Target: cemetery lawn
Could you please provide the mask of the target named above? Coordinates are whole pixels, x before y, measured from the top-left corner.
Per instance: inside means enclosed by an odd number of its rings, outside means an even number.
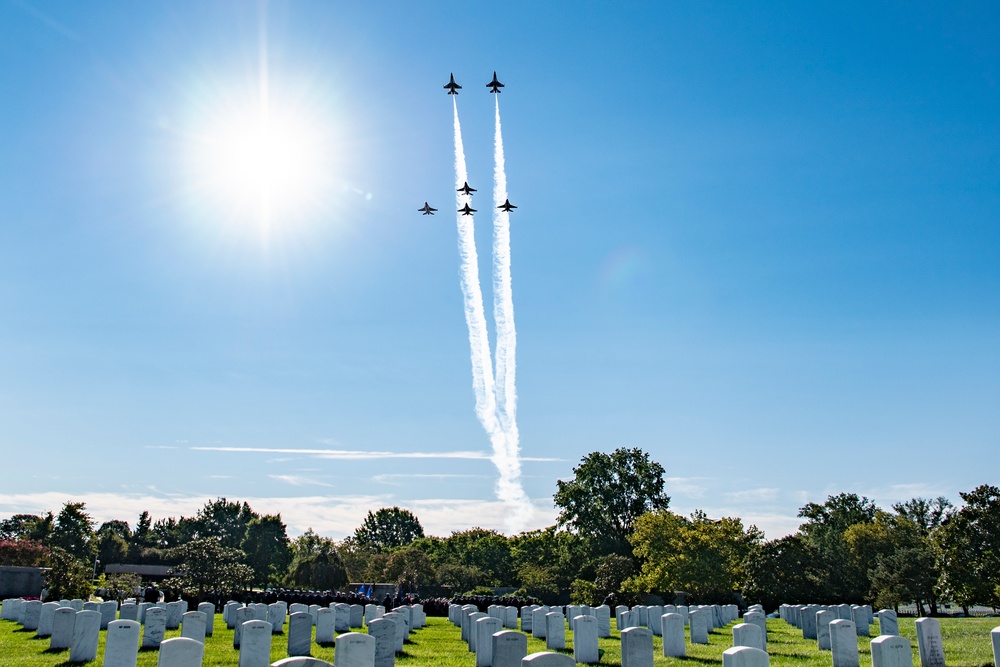
[[[396,664],[402,667],[474,667],[474,656],[460,639],[460,631],[444,618],[429,617],[427,627],[413,632],[401,655],[397,655]],[[947,667],[994,667],[990,631],[1000,625],[998,618],[940,619]],[[35,639],[33,631],[23,631],[14,621],[0,621],[0,667],[68,667],[68,650],[48,653],[48,638]],[[817,651],[815,641],[802,640],[800,631],[780,620],[768,618],[768,647],[771,667],[832,667],[831,653]],[[721,667],[723,650],[732,646],[732,624],[709,634],[709,645],[688,646],[686,658],[663,658],[661,638],[654,637],[655,665],[671,667],[699,667],[710,665]],[[214,636],[207,638],[204,667],[237,667],[239,653],[232,648],[233,631],[227,630],[220,614],[215,614]],[[599,647],[605,651],[600,664],[612,667],[621,667],[620,635],[614,630],[612,638],[600,640]],[[912,643],[915,666],[919,667],[914,618],[899,618],[900,632]],[[286,657],[287,635],[274,635],[272,639],[271,662]],[[156,667],[158,651],[139,651],[138,667]],[[333,663],[334,647],[313,645],[312,656]],[[861,637],[859,641],[861,667],[871,666],[869,639]],[[528,637],[528,652],[545,651],[544,641]],[[98,660],[91,664],[97,666],[103,663],[105,632],[100,633]],[[572,633],[567,632],[567,654],[572,656]],[[180,636],[180,630],[170,630],[164,635],[167,639]]]

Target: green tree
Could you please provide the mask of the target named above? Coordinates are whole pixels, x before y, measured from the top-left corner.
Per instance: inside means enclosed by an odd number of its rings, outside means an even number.
[[[841,493],[830,497],[823,504],[809,503],[800,509],[798,516],[807,520],[799,529],[800,534],[816,555],[816,568],[821,588],[818,592],[821,598],[831,603],[857,603],[868,598],[871,584],[868,572],[868,564],[855,558],[845,542],[844,535],[851,526],[874,521],[878,508],[870,499],[853,493]]]
[[[479,582],[488,586],[507,586],[515,584],[515,571],[512,564],[511,546],[507,538],[496,531],[476,527],[468,530],[454,532],[446,539],[451,563],[470,566],[477,569],[483,573],[483,579]]]
[[[52,547],[47,564],[50,569],[45,575],[45,583],[47,591],[46,599],[52,600],[81,598],[86,600],[93,591],[91,579],[93,573],[89,566],[81,562],[68,552],[58,547]]]
[[[593,579],[595,562],[587,539],[566,530],[560,530],[554,525],[546,528],[523,532],[510,538],[509,542],[515,570],[519,572],[525,567],[530,566],[542,567],[551,571],[560,590],[567,589],[577,579]]]
[[[941,569],[941,585],[946,594],[965,608],[977,603],[1000,608],[1000,488],[990,485],[982,485],[969,492],[960,494],[964,505],[944,520],[933,536]]]
[[[43,516],[26,514],[16,514],[7,519],[0,521],[0,540],[14,540],[23,538],[42,543],[47,543],[54,527],[54,516],[50,511]]]
[[[125,521],[114,520],[103,523],[98,529],[95,536],[96,541],[97,557],[103,564],[118,563],[127,563],[129,552],[129,543],[132,537],[131,529]]]
[[[405,548],[396,551],[389,555],[385,567],[382,580],[396,583],[402,592],[407,593],[419,592],[421,587],[434,582],[436,575],[433,565],[429,557],[419,549]]]
[[[484,573],[477,568],[465,565],[448,563],[436,567],[437,581],[439,585],[449,587],[456,593],[461,593],[472,589],[480,585],[485,579]]]
[[[782,603],[803,604],[820,598],[818,582],[819,574],[815,568],[816,554],[801,535],[795,534],[767,542],[751,550],[747,562],[747,577],[744,583],[743,594],[745,601],[750,604],[761,604],[766,609],[775,609]]]
[[[647,512],[667,509],[670,498],[664,492],[664,468],[657,462],[651,461],[648,454],[637,448],[620,448],[609,454],[594,452],[586,456],[574,470],[574,479],[567,481],[558,480],[554,503],[560,510],[558,521],[560,526],[568,526],[573,532],[589,537],[597,555],[613,553],[630,557],[632,550],[629,542],[636,520]]]
[[[240,592],[248,589],[254,575],[253,570],[244,563],[245,553],[238,549],[224,546],[220,538],[214,536],[196,539],[172,549],[170,557],[179,564],[174,569],[174,576],[185,590],[196,592],[199,597],[203,597],[206,591],[213,590],[228,592]]]
[[[49,538],[49,545],[63,550],[78,560],[92,565],[96,556],[96,546],[94,528],[94,523],[89,515],[85,510],[85,502],[66,502],[62,509],[56,517],[54,527]]]
[[[518,595],[537,598],[546,604],[556,604],[559,600],[560,590],[557,584],[555,574],[551,569],[534,565],[529,565],[522,568],[518,573],[518,578],[520,582],[520,587],[517,592]]]
[[[336,544],[331,539],[319,537],[310,528],[306,533],[295,541],[293,548],[294,556],[285,579],[286,584],[295,587],[316,590],[336,590],[348,584],[348,574]]]
[[[247,526],[243,549],[247,556],[247,564],[254,570],[254,583],[261,585],[277,584],[286,573],[293,557],[289,539],[286,532],[286,527],[279,515],[265,515],[253,518]]]
[[[609,593],[617,593],[622,591],[622,584],[628,579],[636,574],[635,560],[616,554],[608,554],[598,559],[595,570],[594,591],[602,601]]]
[[[716,520],[710,519],[701,511],[694,512],[690,519],[665,511],[645,514],[637,520],[632,540],[636,553],[642,563],[640,573],[624,584],[626,588],[638,593],[686,591],[693,601],[700,603],[731,603],[747,580],[746,563],[751,552],[763,539],[756,527],[744,528],[740,519],[726,517]]]
[[[408,545],[418,538],[424,537],[424,531],[416,516],[408,510],[395,506],[391,508],[382,508],[373,514],[370,510],[361,526],[354,532],[354,539],[358,544],[363,545],[375,553],[385,553]]]
[[[230,502],[224,497],[212,501],[208,501],[204,507],[200,509],[191,524],[193,539],[212,537],[218,538],[224,547],[238,549],[243,547],[247,533],[247,529],[251,521],[258,516],[246,502]]]

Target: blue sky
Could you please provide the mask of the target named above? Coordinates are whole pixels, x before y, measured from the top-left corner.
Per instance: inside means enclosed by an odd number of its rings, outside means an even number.
[[[67,499],[85,500],[97,519],[190,514],[214,496],[245,499],[258,511],[281,512],[294,535],[310,527],[338,538],[353,531],[369,508],[406,505],[437,535],[477,525],[505,529],[486,434],[476,419],[453,213],[452,103],[441,86],[455,73],[470,181],[487,209],[492,177],[493,99],[484,86],[495,69],[506,86],[500,98],[512,214],[511,243],[523,484],[536,509],[528,528],[552,524],[554,484],[590,451],[639,446],[665,467],[674,510],[740,516],[776,537],[794,530],[799,506],[845,490],[866,494],[883,505],[917,496],[949,496],[996,480],[1000,386],[1000,12],[993,3],[634,3],[477,3],[217,2],[75,3],[2,0],[0,9],[0,351],[0,515],[55,510]],[[243,170],[240,127],[259,104],[264,71],[270,109],[308,155],[274,176],[289,190],[265,219],[252,186],[234,197],[227,170]],[[488,217],[475,225],[491,331]],[[432,218],[415,212],[425,200],[441,210]]]

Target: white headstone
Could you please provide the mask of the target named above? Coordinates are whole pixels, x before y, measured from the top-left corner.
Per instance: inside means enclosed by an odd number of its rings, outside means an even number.
[[[654,661],[653,650],[653,639],[652,634],[647,628],[641,627],[627,628],[621,632],[621,645],[622,667],[652,667]]]
[[[197,610],[205,614],[206,622],[205,631],[205,635],[209,637],[213,635],[215,616],[215,607],[213,603],[207,602],[203,602],[198,605]]]
[[[647,622],[646,626],[650,629],[654,636],[662,636],[661,619],[664,612],[662,605],[653,605],[648,607],[647,608]]]
[[[271,664],[271,667],[334,667],[334,664],[317,658],[305,656],[297,656],[295,657],[287,657],[279,660]]]
[[[152,607],[146,610],[145,621],[143,626],[142,645],[143,648],[155,648],[159,647],[164,639],[166,628],[166,622],[167,610],[160,607]]]
[[[125,603],[121,605],[119,612],[119,620],[139,620],[138,615],[139,608],[137,604],[133,603]]]
[[[853,620],[856,627],[857,635],[866,637],[870,635],[868,619],[868,613],[864,607],[860,606],[852,606]]]
[[[747,646],[740,646],[728,649],[723,652],[723,667],[769,667],[769,656],[765,651]]]
[[[363,605],[353,604],[349,606],[350,612],[350,628],[362,628],[364,624],[364,609]]]
[[[527,657],[527,635],[513,630],[508,630],[495,633],[491,638],[493,663],[491,667],[519,667],[523,658]]]
[[[921,667],[945,667],[945,659],[939,622],[933,618],[924,617],[916,619],[916,626],[918,645]]]
[[[574,618],[573,646],[574,652],[574,658],[577,663],[596,664],[600,658],[598,646],[598,621],[596,617],[580,615]]]
[[[101,629],[106,630],[111,622],[115,620],[118,609],[118,603],[114,600],[101,602],[100,614],[101,612]]]
[[[991,637],[993,650],[994,662],[995,667],[1000,667],[1000,626],[991,630]],[[874,666],[878,667],[882,666]]]
[[[228,629],[234,629],[236,626],[236,613],[238,609],[242,608],[241,604],[231,601],[226,603],[223,614]]]
[[[897,635],[881,635],[870,642],[873,667],[913,667],[912,650],[909,640]]]
[[[378,618],[368,622],[368,634],[375,639],[374,667],[394,667],[395,663],[396,629],[396,623],[392,619]]]
[[[343,603],[338,603],[334,605],[335,615],[335,630],[339,633],[345,633],[350,632],[350,624],[351,616],[350,605]]]
[[[53,629],[50,639],[49,650],[60,650],[70,648],[72,641],[75,624],[76,615],[76,611],[69,607],[61,607],[54,613],[53,624]]]
[[[883,609],[878,613],[879,631],[879,635],[899,635],[898,619],[895,611],[891,609]]]
[[[101,615],[99,611],[93,610],[84,610],[76,614],[73,637],[70,648],[69,662],[88,662],[96,659],[100,631]]]
[[[521,667],[576,667],[576,664],[572,657],[564,654],[549,652],[535,652],[523,658],[520,663]]]
[[[46,602],[41,606],[36,634],[37,637],[49,637],[52,633],[52,626],[55,612],[60,606],[59,602]]]
[[[21,619],[21,623],[24,630],[36,631],[38,628],[43,603],[39,600],[30,600],[23,603],[23,614]]]
[[[241,607],[235,610],[235,618],[236,624],[234,630],[234,648],[240,648],[242,639],[243,627],[245,623],[255,620],[253,617],[254,613],[253,609],[249,607]]]
[[[831,622],[829,628],[833,663],[833,667],[860,667],[857,634],[857,630],[853,621],[842,619],[838,619]]]
[[[598,622],[598,636],[601,638],[606,638],[611,636],[610,616],[611,612],[610,607],[606,605],[601,605],[591,610]]]
[[[764,650],[764,646],[762,633],[758,625],[744,622],[736,625],[732,628],[734,646],[747,646],[759,649]]]
[[[317,613],[315,637],[316,644],[327,645],[333,644],[335,635],[335,619],[336,613],[334,609],[326,608],[321,608]]]
[[[817,645],[819,650],[831,650],[830,635],[829,625],[833,620],[837,620],[837,616],[835,612],[826,610],[816,612],[816,623]]]
[[[700,609],[689,611],[688,616],[688,623],[690,627],[690,640],[692,644],[708,644],[708,616],[707,611]]]
[[[763,650],[767,651],[767,632],[766,617],[764,613],[754,610],[756,611],[748,611],[743,617],[743,622],[752,624],[760,628],[763,645],[759,647]]]
[[[243,623],[241,641],[239,649],[239,667],[270,667],[270,653],[272,634],[271,625],[265,621],[251,620]]]
[[[686,657],[686,651],[684,625],[684,619],[682,615],[674,612],[670,612],[661,616],[661,625],[663,641],[663,653],[664,657]]]
[[[307,656],[311,655],[311,650],[313,626],[313,621],[310,613],[296,612],[289,617],[288,631],[287,652],[288,656]],[[332,611],[328,609],[323,609],[328,613]]]
[[[360,633],[351,632],[337,636],[336,641],[335,659],[334,663],[335,667],[372,667],[375,663],[376,640],[372,636]]]
[[[205,613],[200,611],[191,611],[182,614],[181,623],[181,636],[203,642],[205,641],[206,635],[207,619]]]
[[[178,600],[173,602],[167,603],[166,607],[167,611],[166,622],[166,628],[169,630],[176,629],[180,627],[181,616],[187,611],[187,602],[182,600]]]
[[[276,602],[268,605],[266,621],[272,624],[272,635],[283,631],[286,617],[286,606],[282,603]],[[292,613],[305,613],[296,605],[292,605],[297,609]]]
[[[565,619],[562,613],[555,611],[545,614],[545,623],[546,647],[549,651],[558,650],[562,650],[566,648],[566,634]]]
[[[136,667],[140,629],[140,624],[133,620],[117,620],[108,623],[103,663],[104,667]]]
[[[806,605],[801,611],[801,627],[803,639],[807,639],[818,640],[817,623],[816,615],[820,610],[816,605]]]
[[[532,616],[531,627],[532,637],[540,639],[545,639],[547,630],[546,621],[546,616],[549,612],[549,608],[546,606],[540,606],[532,611]]]
[[[483,618],[488,618],[487,614],[480,612],[474,612],[468,616],[468,638],[467,643],[469,652],[475,652],[476,650],[478,636],[476,632],[476,622]],[[400,615],[402,618],[405,624],[405,616]]]
[[[405,625],[405,618],[400,614],[393,611],[385,614],[383,618],[393,621],[396,629],[396,637],[395,652],[399,653],[403,651],[404,644],[407,633]],[[466,624],[470,624],[469,619],[477,612],[464,616]]]
[[[189,638],[178,637],[165,640],[160,644],[157,667],[202,667],[204,652],[204,643]]]
[[[474,631],[476,638],[475,644],[476,648],[475,653],[475,661],[476,667],[491,667],[493,660],[493,649],[492,636],[502,630],[502,621],[498,618],[494,617],[480,618],[475,622]]]
[[[532,632],[532,628],[533,612],[536,605],[529,605],[521,608],[520,612],[521,622],[521,628],[522,632],[528,633]]]

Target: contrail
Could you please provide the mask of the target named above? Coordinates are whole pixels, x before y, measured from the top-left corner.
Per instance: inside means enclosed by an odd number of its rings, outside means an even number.
[[[496,414],[496,404],[493,373],[481,290],[478,274],[478,257],[474,236],[474,216],[457,213],[457,224],[460,259],[461,287],[464,299],[465,315],[469,333],[473,381],[477,417],[489,435],[494,448],[494,457],[498,456],[498,440],[502,440],[502,434]],[[457,108],[457,100],[453,100],[456,184],[456,209],[471,203],[471,195],[457,191],[468,179],[460,123]]]
[[[516,419],[517,398],[515,378],[516,374],[516,338],[511,279],[509,212],[497,208],[508,199],[506,182],[504,153],[498,94],[495,98],[494,182],[493,237],[493,282],[494,316],[497,334],[495,359],[497,415],[505,435],[504,470],[501,479],[507,478],[509,486],[507,499],[513,510],[507,524],[524,528],[532,514],[532,506],[520,482],[521,475],[519,437]]]
[[[459,242],[461,285],[469,334],[475,400],[477,417],[490,438],[493,454],[491,458],[499,473],[496,489],[497,497],[510,507],[511,511],[507,518],[508,531],[515,532],[523,528],[531,512],[530,503],[520,483],[520,463],[517,453],[517,435],[515,426],[512,457],[510,434],[501,426],[488,337],[478,270],[478,256],[475,243],[473,215],[456,215]],[[468,179],[457,100],[453,100],[456,185],[456,209],[471,203],[471,195],[457,191]],[[507,282],[509,295],[509,227],[506,234]],[[508,366],[505,353],[504,373]],[[508,413],[506,409],[502,412],[506,421]],[[508,342],[504,350],[511,349]],[[503,396],[509,395],[505,388]]]

